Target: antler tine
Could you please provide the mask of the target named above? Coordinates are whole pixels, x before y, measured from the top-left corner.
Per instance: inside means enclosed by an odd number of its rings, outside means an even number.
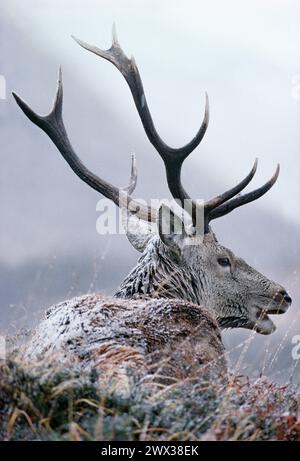
[[[257,158],[256,158],[253,166],[249,174],[239,183],[234,187],[220,195],[212,199],[206,201],[205,204],[205,212],[208,213],[219,206],[231,199],[241,192],[250,182],[253,178],[257,170],[258,160]]]
[[[133,212],[140,218],[147,221],[156,221],[156,211],[150,207],[146,207],[131,198],[124,190],[120,189],[97,176],[85,167],[75,152],[70,142],[63,122],[62,113],[63,93],[62,74],[60,68],[56,94],[53,106],[49,114],[42,116],[33,111],[26,102],[21,99],[17,94],[13,93],[15,100],[24,113],[32,122],[43,130],[48,135],[77,176],[95,190],[114,202],[118,206],[126,208]],[[136,183],[136,176],[135,161],[133,158],[132,165],[132,171],[130,184],[127,189],[132,192]]]
[[[275,172],[273,176],[264,185],[257,189],[246,194],[237,197],[217,207],[209,213],[209,221],[223,216],[227,214],[237,208],[241,206],[256,200],[261,197],[270,190],[277,180],[279,175],[280,169],[280,165],[278,164]]]
[[[128,185],[121,189],[129,194],[132,194],[136,187],[137,181],[137,175],[136,158],[134,152],[131,157],[132,162],[131,163],[131,170],[130,181]]]

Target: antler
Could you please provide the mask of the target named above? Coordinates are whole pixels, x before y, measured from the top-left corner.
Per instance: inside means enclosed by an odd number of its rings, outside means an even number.
[[[130,89],[143,126],[149,140],[156,149],[164,162],[165,166],[168,185],[172,196],[184,207],[186,199],[191,206],[188,211],[192,218],[193,224],[196,228],[198,212],[204,212],[204,232],[209,232],[209,225],[210,221],[225,215],[238,207],[256,200],[267,192],[277,180],[279,172],[279,165],[271,179],[261,187],[244,195],[238,195],[251,181],[257,169],[257,158],[249,174],[237,185],[220,195],[201,204],[191,198],[185,190],[181,182],[181,170],[183,162],[188,156],[201,142],[208,126],[209,118],[209,103],[207,93],[204,117],[201,125],[197,133],[191,141],[181,148],[173,148],[167,145],[160,137],[154,125],[148,106],[139,72],[133,57],[129,59],[125,54],[119,44],[114,26],[112,45],[108,50],[102,50],[73,37],[79,45],[114,64],[124,77]],[[130,196],[135,187],[137,176],[134,156],[132,160],[131,180],[129,186],[121,189],[105,181],[94,174],[85,167],[70,144],[64,125],[62,117],[62,102],[63,94],[62,79],[60,70],[56,96],[53,108],[47,116],[41,116],[36,113],[17,95],[13,93],[17,103],[30,120],[48,134],[63,156],[76,174],[91,187],[113,201],[116,205],[124,207],[142,219],[153,223],[156,219],[156,212],[153,208],[144,206]]]
[[[130,212],[134,213],[141,219],[154,222],[156,219],[156,211],[150,207],[146,207],[137,201],[131,198],[131,194],[135,188],[137,177],[135,157],[132,157],[132,163],[130,184],[122,189],[117,187],[102,179],[86,168],[77,155],[70,142],[64,125],[62,115],[63,93],[62,74],[60,68],[56,94],[53,106],[49,114],[42,116],[33,111],[17,94],[13,93],[14,98],[19,106],[25,114],[33,123],[39,127],[49,136],[60,152],[77,176],[85,182],[91,187],[113,201],[118,206],[127,208]]]
[[[124,53],[118,41],[114,25],[113,30],[112,46],[107,50],[103,50],[95,46],[90,45],[74,37],[74,40],[81,46],[87,50],[111,62],[121,73],[125,79],[131,91],[137,110],[146,133],[149,140],[156,149],[164,162],[169,189],[173,197],[184,207],[185,199],[191,203],[190,213],[195,227],[197,223],[197,211],[203,212],[204,206],[204,231],[209,233],[209,225],[210,221],[226,214],[238,207],[257,199],[266,193],[276,181],[279,173],[279,164],[273,177],[264,185],[258,189],[244,195],[233,198],[243,190],[249,183],[252,179],[257,169],[257,158],[250,172],[239,184],[220,195],[204,202],[204,204],[200,204],[193,200],[191,198],[185,190],[181,182],[181,170],[183,162],[188,156],[200,143],[206,131],[209,121],[209,102],[207,92],[204,117],[201,125],[195,137],[187,144],[180,148],[173,148],[167,145],[160,137],[154,125],[148,106],[138,68],[133,57],[130,60]]]

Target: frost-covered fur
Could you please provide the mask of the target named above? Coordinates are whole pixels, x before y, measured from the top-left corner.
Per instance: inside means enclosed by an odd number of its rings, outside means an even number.
[[[55,305],[49,309],[24,350],[23,359],[31,362],[40,359],[56,360],[62,363],[70,364],[70,362],[80,364],[83,369],[95,368],[100,371],[101,386],[111,386],[115,389],[125,392],[129,385],[128,381],[131,371],[140,378],[159,379],[165,382],[173,382],[177,379],[197,378],[204,375],[210,378],[226,374],[224,351],[217,322],[207,309],[185,301],[156,299],[128,300],[103,297],[99,295],[86,295]]]

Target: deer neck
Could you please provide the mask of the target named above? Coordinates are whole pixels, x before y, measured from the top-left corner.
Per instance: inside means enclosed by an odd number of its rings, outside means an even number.
[[[170,256],[163,243],[158,239],[155,239],[148,245],[146,250],[139,259],[137,264],[124,280],[115,296],[121,298],[142,297],[149,296],[154,297],[183,299],[200,305],[202,300],[201,286],[201,282],[197,281],[197,275],[192,273],[190,269],[186,268],[182,263],[178,264]]]

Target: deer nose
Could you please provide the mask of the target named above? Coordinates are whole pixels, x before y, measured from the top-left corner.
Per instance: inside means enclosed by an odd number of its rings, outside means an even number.
[[[292,302],[292,298],[288,295],[287,291],[284,296],[284,299],[286,303],[291,304]]]
[[[286,290],[283,289],[279,291],[276,296],[276,300],[280,302],[284,301],[286,303],[290,305],[292,303],[292,299],[289,295]]]

